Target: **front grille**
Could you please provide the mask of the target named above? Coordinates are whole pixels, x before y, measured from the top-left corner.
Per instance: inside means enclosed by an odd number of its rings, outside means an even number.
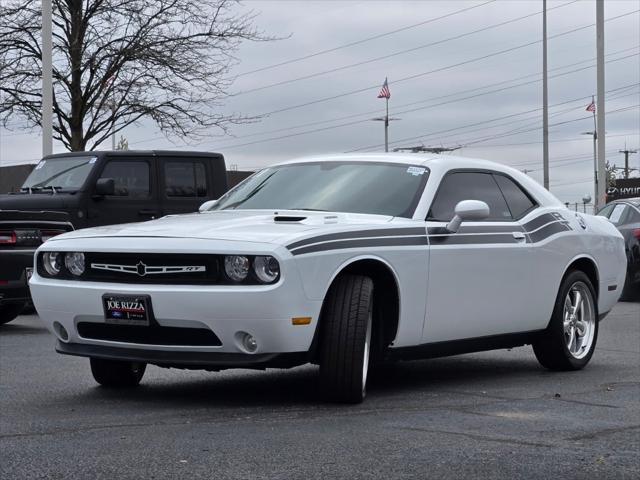
[[[221,340],[210,330],[205,328],[192,328],[170,327],[153,325],[149,326],[125,325],[118,325],[102,323],[84,322],[78,322],[77,327],[79,335],[86,339],[112,341],[150,345],[183,346],[222,346]]]
[[[104,282],[146,284],[187,284],[192,285],[225,283],[225,279],[220,270],[221,261],[219,255],[185,254],[111,253],[97,253],[87,252],[85,256],[86,272],[81,276],[81,280]]]

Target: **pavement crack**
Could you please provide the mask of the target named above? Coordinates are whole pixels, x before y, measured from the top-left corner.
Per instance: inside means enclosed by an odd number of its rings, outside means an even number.
[[[502,443],[515,445],[550,448],[555,448],[557,445],[538,442],[534,442],[507,437],[495,437],[478,434],[474,434],[469,432],[461,432],[435,429],[431,429],[416,427],[399,427],[403,430],[416,431],[426,433],[430,433],[447,435],[460,436],[473,440]]]
[[[600,436],[613,434],[631,430],[640,429],[640,425],[631,425],[629,426],[617,427],[602,429],[586,434],[577,435],[577,436],[568,437],[567,440],[577,441],[582,440],[586,440],[593,439]]]

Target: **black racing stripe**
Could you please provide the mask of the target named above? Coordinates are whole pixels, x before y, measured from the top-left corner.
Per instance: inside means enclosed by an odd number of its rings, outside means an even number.
[[[557,221],[558,220],[555,216],[550,213],[547,213],[535,218],[523,225],[525,230],[525,231],[529,232],[538,228],[548,223]]]
[[[417,236],[415,237],[409,237],[366,239],[356,239],[332,242],[308,246],[299,248],[292,252],[292,255],[299,255],[322,251],[341,249],[385,246],[416,246],[414,245],[425,246],[429,244],[426,236]]]
[[[519,225],[486,225],[468,226],[462,225],[459,229],[457,233],[462,234],[485,233],[509,233],[517,231],[523,231],[523,228]],[[428,235],[451,234],[451,232],[447,232],[446,227],[428,227]]]
[[[301,240],[287,245],[287,249],[291,250],[306,245],[329,241],[347,239],[353,239],[369,237],[397,236],[410,235],[425,235],[425,227],[411,227],[409,228],[395,228],[381,229],[365,230],[328,234]]]
[[[528,234],[530,239],[532,243],[536,243],[541,241],[553,235],[567,231],[571,230],[571,228],[564,224],[560,222],[556,222],[545,226],[542,228],[534,232]]]
[[[429,236],[429,240],[432,247],[446,245],[495,244],[509,244],[520,243],[513,236],[508,234],[496,235],[487,234],[481,235],[468,235],[452,234],[450,235],[433,235]]]

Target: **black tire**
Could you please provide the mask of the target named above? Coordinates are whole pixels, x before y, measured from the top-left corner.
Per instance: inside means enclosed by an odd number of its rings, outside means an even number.
[[[26,304],[24,303],[18,303],[16,304],[7,304],[0,307],[0,325],[7,323],[15,319],[22,311]]]
[[[567,273],[561,284],[549,325],[545,332],[532,344],[535,355],[541,365],[550,370],[563,371],[579,370],[586,366],[593,354],[597,341],[599,322],[597,316],[597,304],[595,290],[588,276],[582,271],[574,270]],[[580,286],[585,286],[582,293],[590,296],[590,304],[592,309],[593,323],[590,328],[593,335],[590,345],[578,356],[574,355],[569,349],[565,335],[565,300],[570,291]]]
[[[627,272],[625,279],[625,283],[623,289],[620,300],[623,301],[632,301],[640,299],[640,284],[635,284],[631,278],[630,274]]]
[[[101,386],[114,388],[133,387],[138,386],[146,370],[146,363],[109,360],[94,358],[90,358],[91,370],[94,378]]]
[[[372,321],[373,281],[368,277],[357,275],[342,275],[333,284],[326,299],[321,322],[320,367],[320,384],[323,396],[330,401],[350,403],[361,403],[366,395],[366,383],[370,359]]]

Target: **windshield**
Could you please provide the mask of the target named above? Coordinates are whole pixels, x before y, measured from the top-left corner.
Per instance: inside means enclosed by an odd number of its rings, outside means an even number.
[[[428,176],[428,171],[424,167],[399,164],[372,162],[315,162],[313,163],[293,164],[269,168],[259,171],[222,197],[212,210],[239,209],[308,210],[372,214],[406,217],[410,218],[419,200]]]
[[[22,188],[41,189],[52,187],[73,190],[78,190],[84,183],[96,160],[95,156],[77,156],[72,157],[61,157],[41,160],[25,181]]]

